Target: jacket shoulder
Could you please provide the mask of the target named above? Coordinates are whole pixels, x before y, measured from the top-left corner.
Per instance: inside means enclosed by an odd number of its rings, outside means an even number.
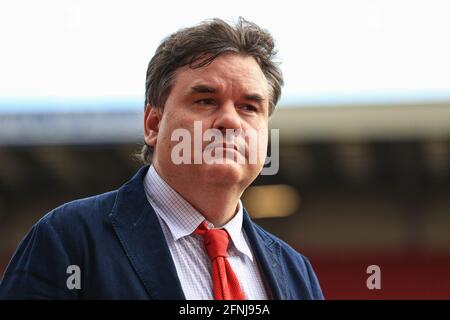
[[[276,247],[280,258],[285,269],[286,275],[288,282],[292,284],[299,283],[304,283],[311,299],[324,299],[318,279],[314,270],[308,258],[293,248],[284,241],[269,232],[258,225],[254,223],[254,228],[256,232],[269,247]]]
[[[0,283],[0,299],[52,299],[56,298],[67,299],[77,298],[77,292],[66,289],[67,267],[73,264],[78,265],[85,265],[89,253],[87,249],[98,237],[96,233],[104,234],[107,215],[113,206],[117,191],[113,191],[83,199],[75,200],[64,204],[54,209],[42,217],[30,230],[20,243],[11,260]]]
[[[268,244],[270,245],[275,243],[279,245],[282,251],[289,256],[291,256],[298,259],[306,259],[306,257],[302,254],[294,249],[288,244],[284,241],[266,230],[260,226],[255,223],[254,226],[255,230],[260,237]]]
[[[74,223],[87,222],[99,222],[106,217],[111,211],[114,205],[117,194],[117,190],[116,190],[85,198],[74,200],[63,204],[57,207],[46,214],[36,223],[39,224],[50,224],[54,227],[63,227],[64,225],[68,225],[72,227],[75,227]]]

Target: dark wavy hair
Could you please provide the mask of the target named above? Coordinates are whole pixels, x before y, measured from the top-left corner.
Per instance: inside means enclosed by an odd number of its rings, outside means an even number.
[[[182,29],[165,38],[158,47],[147,68],[145,88],[145,107],[150,106],[159,108],[163,110],[166,101],[171,91],[175,74],[178,69],[187,65],[191,68],[200,68],[209,64],[220,55],[227,53],[241,54],[253,57],[259,65],[269,83],[269,115],[272,114],[280,97],[283,84],[283,77],[279,65],[275,60],[277,52],[275,48],[274,40],[270,33],[251,22],[240,17],[234,26],[218,18],[207,20],[195,26]],[[144,144],[140,152],[137,156],[144,163],[148,165],[151,161],[152,148]]]

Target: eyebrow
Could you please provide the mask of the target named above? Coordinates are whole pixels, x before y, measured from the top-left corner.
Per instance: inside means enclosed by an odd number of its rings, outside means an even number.
[[[244,98],[248,100],[251,100],[257,102],[262,102],[266,100],[259,94],[247,94],[243,96],[245,97]]]
[[[196,85],[192,87],[191,88],[190,92],[193,93],[217,93],[218,90],[216,88],[206,85]],[[253,93],[251,94],[247,94],[243,95],[243,98],[260,103],[266,100],[265,99],[264,97],[257,93]]]
[[[192,87],[191,88],[190,92],[193,93],[216,93],[217,91],[218,90],[214,88],[206,85],[196,85]]]

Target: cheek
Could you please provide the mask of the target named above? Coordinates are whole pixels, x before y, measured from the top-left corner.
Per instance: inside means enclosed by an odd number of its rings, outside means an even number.
[[[176,127],[176,125],[172,119],[171,120],[170,114],[164,114],[164,115],[160,122],[157,140],[157,148],[158,148],[161,155],[167,153],[172,148],[171,144],[174,143],[171,141],[172,133]]]
[[[174,113],[168,110],[165,110],[161,119],[159,129],[159,138],[162,140],[166,141],[170,141],[171,136],[175,129],[183,127],[179,124],[180,120],[180,119],[176,112]]]
[[[258,158],[259,162],[263,165],[265,161],[267,155],[268,145],[269,136],[270,132],[268,128],[267,122],[263,121],[261,121],[255,130],[257,131],[258,151]]]
[[[258,157],[259,163],[263,166],[267,155],[268,143],[267,135],[263,135],[265,136],[259,138],[259,142],[258,149],[259,152]]]
[[[191,138],[189,140],[193,141],[194,137],[194,122],[189,120],[183,119],[181,114],[173,115],[168,113],[165,118],[161,123],[159,130],[158,137],[158,141],[159,147],[163,153],[169,156],[171,153],[174,147],[186,140],[186,134]]]

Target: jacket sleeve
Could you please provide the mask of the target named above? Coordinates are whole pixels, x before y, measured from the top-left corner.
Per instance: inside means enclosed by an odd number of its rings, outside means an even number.
[[[305,263],[309,278],[309,282],[311,289],[311,293],[313,301],[314,300],[324,300],[324,297],[317,277],[313,269],[311,264],[308,259],[304,256],[302,254],[302,257]]]
[[[69,276],[67,269],[71,264],[67,253],[64,247],[59,234],[48,218],[44,217],[37,223],[33,226],[29,232],[21,242],[7,268],[0,286],[0,299],[77,299],[77,290],[69,290],[66,283]]]

